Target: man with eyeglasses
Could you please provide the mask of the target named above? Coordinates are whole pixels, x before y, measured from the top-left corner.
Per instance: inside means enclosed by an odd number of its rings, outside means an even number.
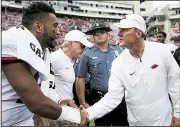
[[[75,74],[73,66],[74,64],[74,60],[80,58],[80,57],[83,52],[85,48],[86,47],[90,47],[94,45],[88,41],[85,34],[78,30],[70,30],[65,36],[64,42],[62,45],[62,50],[61,48],[51,54],[52,64],[52,65],[54,72],[56,87],[56,93],[59,99],[58,103],[61,105],[67,105],[76,108],[78,108],[73,99],[74,98],[73,91],[73,84],[75,81]],[[71,125],[71,123],[67,122],[55,122],[59,125]]]
[[[108,93],[98,102],[92,106],[86,109],[87,113],[86,115],[88,120],[92,120],[97,119],[101,117],[110,112],[118,106],[121,101],[123,97],[125,91],[125,98],[127,106],[128,117],[128,121],[131,127],[132,126],[180,126],[180,89],[179,81],[180,71],[178,65],[172,55],[168,48],[164,44],[144,41],[144,38],[146,30],[146,25],[144,20],[142,16],[135,14],[125,15],[125,18],[115,25],[119,28],[119,34],[120,45],[126,48],[120,56],[114,60],[112,64],[111,75],[109,79],[109,86]],[[169,93],[172,101],[172,106],[168,95]],[[172,114],[172,107],[175,110]]]
[[[103,24],[105,23],[95,22],[90,30],[85,33],[87,35],[92,35],[94,40],[94,46],[85,50],[80,59],[80,61],[77,75],[76,86],[76,91],[79,101],[80,104],[87,108],[91,105],[92,105],[98,101],[107,93],[108,89],[108,84],[111,68],[112,62],[122,51],[119,46],[110,45],[108,42],[109,42],[108,37],[108,32],[111,31],[110,27],[109,27]],[[127,117],[127,111],[125,102],[123,99],[123,102],[112,112],[101,118],[96,120],[95,123],[96,126],[128,126]],[[85,80],[87,72],[90,75],[89,82],[91,90],[90,91],[88,100],[85,99]]]

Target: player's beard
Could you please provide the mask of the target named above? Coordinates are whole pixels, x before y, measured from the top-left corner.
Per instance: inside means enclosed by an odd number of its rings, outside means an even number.
[[[56,40],[54,38],[49,36],[47,32],[47,28],[48,27],[44,26],[44,34],[43,32],[44,40],[44,44],[46,48],[51,48],[51,49],[55,48],[54,40]]]

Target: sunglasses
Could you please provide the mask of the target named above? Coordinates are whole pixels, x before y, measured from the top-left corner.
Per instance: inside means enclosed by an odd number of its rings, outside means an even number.
[[[94,36],[99,35],[97,34],[102,34],[100,35],[107,33],[107,31],[105,30],[98,30],[96,31],[95,31],[91,34]]]
[[[73,41],[76,43],[80,44],[80,46],[82,49],[86,48],[86,46],[82,44],[82,43],[78,41]]]
[[[86,46],[81,43],[80,42],[80,46],[83,50]]]

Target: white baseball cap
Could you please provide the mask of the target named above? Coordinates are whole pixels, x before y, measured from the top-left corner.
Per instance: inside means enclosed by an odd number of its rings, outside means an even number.
[[[65,39],[63,40],[71,41],[75,41],[80,42],[87,47],[91,47],[94,45],[92,43],[88,41],[86,35],[82,32],[78,30],[73,30],[69,31],[65,36]]]
[[[142,16],[135,14],[128,14],[130,15],[125,15],[119,23],[115,23],[115,27],[116,26],[119,28],[136,28],[140,30],[145,34],[146,32],[146,26],[145,21]]]

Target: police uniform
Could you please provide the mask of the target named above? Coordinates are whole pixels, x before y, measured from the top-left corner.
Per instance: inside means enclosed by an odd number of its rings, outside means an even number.
[[[91,90],[89,84],[89,80],[90,76],[87,72],[85,80],[85,88],[86,86],[85,92],[85,96],[87,101],[89,99],[89,95]],[[73,99],[77,105],[80,105],[79,102],[76,92],[76,87],[75,89],[76,84],[74,82],[73,87],[73,91],[74,99]],[[74,65],[74,69],[75,75],[77,78],[78,71],[80,60],[81,59],[76,59]]]
[[[90,77],[89,81],[91,89],[91,93],[90,98],[85,101],[91,105],[92,105],[97,102],[107,93],[108,89],[108,83],[111,70],[112,61],[122,52],[122,48],[121,50],[119,46],[110,45],[109,43],[107,50],[104,52],[95,46],[86,49],[82,55],[80,61],[78,69],[77,77],[84,78],[86,78],[86,74],[89,73]],[[118,106],[115,110],[99,119],[96,120],[95,123],[96,126],[109,126],[113,125],[118,126],[125,125],[123,126],[128,126],[127,117],[127,112],[125,100],[123,99],[122,103]],[[105,29],[108,33],[111,29],[107,27],[98,23],[96,23],[95,29]],[[93,29],[85,33],[90,35],[92,33]]]

